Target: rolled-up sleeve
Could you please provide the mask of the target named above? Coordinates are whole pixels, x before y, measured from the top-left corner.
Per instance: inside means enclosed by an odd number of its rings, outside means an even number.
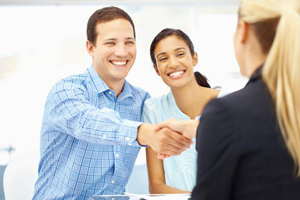
[[[122,119],[118,112],[105,107],[101,109],[91,104],[87,97],[85,88],[81,84],[68,86],[65,85],[71,83],[62,82],[55,85],[48,97],[45,109],[45,114],[44,118],[48,118],[43,123],[57,130],[68,134],[79,140],[83,140],[91,143],[106,144],[126,144],[140,146],[136,141],[138,127],[143,123],[139,122]]]

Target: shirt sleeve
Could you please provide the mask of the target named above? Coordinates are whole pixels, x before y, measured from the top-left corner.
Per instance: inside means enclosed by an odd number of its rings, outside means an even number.
[[[66,81],[63,81],[52,88],[47,100],[45,110],[45,114],[43,124],[53,128],[57,131],[71,135],[77,139],[86,141],[91,143],[95,143],[108,145],[115,144],[125,144],[129,145],[140,146],[136,140],[137,136],[137,128],[143,123],[134,121],[126,120],[121,118],[118,112],[107,108],[100,109],[92,105],[86,97],[86,89],[80,84],[74,86],[75,83],[70,83]],[[72,84],[72,86],[67,86],[68,84]]]
[[[197,176],[197,182],[192,194],[192,199],[203,200],[228,200],[232,199],[232,191],[234,176],[238,159],[238,143],[236,137],[236,132],[234,132],[234,124],[230,113],[222,103],[221,99],[216,99],[211,101],[205,109],[201,118],[201,121],[197,131],[197,135],[196,148],[198,152],[198,158],[197,163],[198,167]]]
[[[144,107],[142,115],[142,122],[154,124],[158,123],[158,120],[155,113],[157,112],[154,112],[156,106],[156,109],[158,109],[156,103],[151,100],[153,99],[149,99],[145,101]]]

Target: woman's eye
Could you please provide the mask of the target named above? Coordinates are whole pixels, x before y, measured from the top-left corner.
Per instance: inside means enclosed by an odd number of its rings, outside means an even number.
[[[165,57],[161,58],[160,57],[159,61],[164,61],[168,59]]]
[[[181,57],[182,57],[186,54],[183,53],[180,53],[176,56]]]

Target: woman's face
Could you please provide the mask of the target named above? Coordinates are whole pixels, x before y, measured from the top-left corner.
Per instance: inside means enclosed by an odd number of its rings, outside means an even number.
[[[154,51],[154,54],[157,65],[158,66],[154,67],[158,75],[160,75],[165,84],[172,88],[181,87],[186,85],[195,79],[194,74],[193,68],[197,63],[197,55],[195,52],[194,56],[191,55],[190,50],[187,44],[181,39],[177,36],[173,35],[166,38],[160,41],[157,45]]]

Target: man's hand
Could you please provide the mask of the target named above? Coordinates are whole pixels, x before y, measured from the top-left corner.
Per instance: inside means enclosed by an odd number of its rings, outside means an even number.
[[[181,121],[174,119],[170,119],[166,121],[160,123],[155,126],[154,130],[159,130],[162,128],[168,127],[169,128],[184,135],[186,137],[191,139],[194,137],[196,137],[196,131],[199,124],[199,120],[191,120]],[[162,160],[166,158],[170,157],[170,155],[159,153],[158,154],[157,158]]]
[[[149,145],[155,152],[163,154],[170,156],[177,155],[179,155],[188,148],[189,148],[192,143],[193,143],[191,139],[185,137],[179,133],[170,129],[166,127],[162,127],[158,130],[154,130],[154,125],[150,124],[143,124],[138,128],[138,132],[137,141],[142,145]]]
[[[199,124],[199,120],[189,120],[181,121],[174,119],[169,119],[169,120],[162,122],[156,125],[154,130],[158,131],[159,130],[166,127],[172,129],[172,130],[177,132],[180,133],[187,138],[191,139],[194,137],[196,137],[196,134],[197,128]]]

